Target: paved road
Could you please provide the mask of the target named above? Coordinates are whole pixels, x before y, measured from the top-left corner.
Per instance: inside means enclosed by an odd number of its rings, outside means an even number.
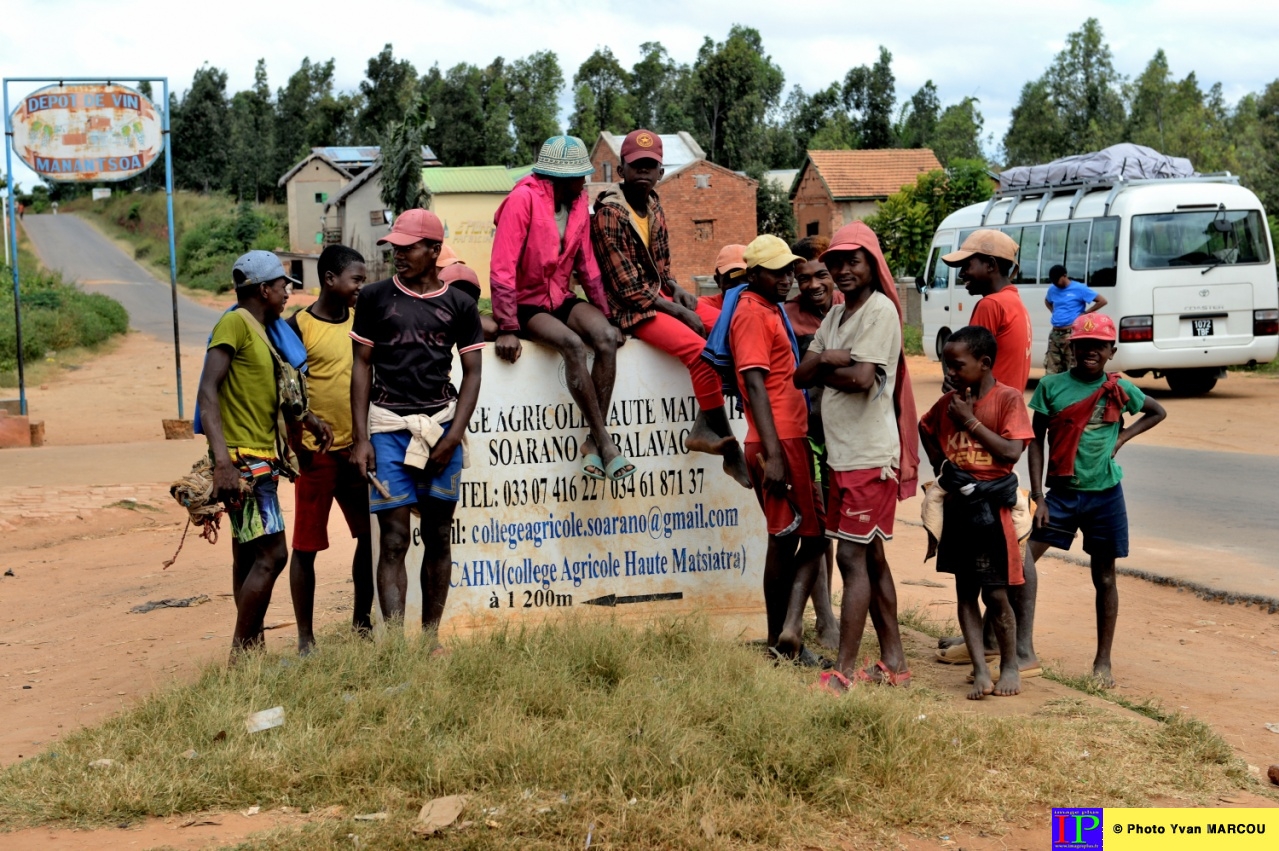
[[[169,283],[158,280],[89,224],[76,216],[63,213],[59,215],[27,215],[23,221],[24,228],[40,257],[47,266],[61,272],[66,279],[77,281],[83,290],[107,295],[119,301],[129,313],[130,327],[163,340],[173,340],[172,302]],[[179,325],[182,345],[203,348],[220,312],[179,296]]]

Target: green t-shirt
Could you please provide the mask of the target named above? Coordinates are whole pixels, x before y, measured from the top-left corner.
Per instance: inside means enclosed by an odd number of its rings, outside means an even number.
[[[243,450],[265,457],[274,457],[277,427],[277,392],[273,357],[266,344],[235,310],[223,315],[213,329],[208,349],[221,346],[233,351],[232,361],[227,375],[219,388],[219,404],[224,439],[229,449]]]
[[[1104,396],[1099,401],[1080,439],[1074,465],[1074,474],[1069,487],[1082,491],[1097,492],[1107,490],[1118,484],[1123,476],[1122,470],[1112,456],[1122,423],[1102,423],[1105,405]],[[1106,380],[1104,375],[1092,382],[1079,381],[1070,371],[1043,376],[1028,406],[1031,410],[1049,416],[1094,394]],[[1134,414],[1139,413],[1145,402],[1145,394],[1128,380],[1120,377],[1119,384],[1130,398],[1123,413]]]

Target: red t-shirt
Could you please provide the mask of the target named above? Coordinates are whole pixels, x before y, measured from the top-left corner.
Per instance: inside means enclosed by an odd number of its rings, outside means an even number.
[[[743,291],[733,317],[729,333],[729,343],[738,377],[738,384],[743,400],[748,425],[747,442],[760,441],[742,374],[746,369],[761,369],[765,371],[765,386],[773,417],[778,439],[782,440],[806,437],[808,428],[808,409],[802,392],[794,386],[795,356],[787,333],[783,325],[779,306],[750,291]]]
[[[811,313],[804,309],[800,300],[800,295],[784,303],[783,307],[787,314],[795,334],[799,336],[815,335],[820,326],[824,317]],[[836,304],[841,304],[845,303],[844,294],[836,288],[832,294],[832,307]]]
[[[992,481],[1014,471],[1015,465],[997,461],[984,446],[950,418],[948,411],[954,391],[944,394],[920,420],[920,432],[936,440],[951,463],[982,481]],[[997,381],[993,389],[974,404],[974,415],[985,426],[1005,439],[1029,441],[1034,435],[1023,394]]]
[[[1023,303],[1016,287],[1010,285],[996,293],[982,297],[973,309],[971,324],[984,327],[991,331],[995,338],[998,351],[992,372],[997,381],[1020,392],[1024,392],[1027,386],[1031,362],[1031,351],[1032,331],[1030,314]]]

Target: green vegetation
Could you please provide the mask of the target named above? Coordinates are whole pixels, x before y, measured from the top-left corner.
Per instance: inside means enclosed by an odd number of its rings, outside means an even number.
[[[924,353],[922,337],[923,333],[920,327],[908,324],[903,326],[903,347],[906,354],[922,356]]]
[[[1056,700],[1029,717],[996,717],[969,713],[922,685],[906,690],[863,688],[841,698],[809,689],[813,673],[768,665],[756,650],[719,638],[700,619],[659,620],[638,631],[608,623],[568,619],[536,628],[508,629],[456,643],[445,657],[432,656],[425,645],[395,637],[371,645],[335,630],[322,638],[320,653],[307,659],[255,654],[232,669],[210,665],[196,682],[161,689],[134,708],[0,773],[0,823],[12,826],[35,823],[116,824],[138,817],[251,806],[343,809],[293,832],[279,831],[251,847],[292,849],[351,847],[351,832],[368,848],[418,848],[410,827],[423,801],[444,794],[471,796],[462,818],[475,824],[432,840],[441,849],[492,847],[579,848],[592,824],[596,843],[628,848],[757,848],[881,840],[905,832],[924,833],[960,823],[998,826],[1053,804],[1141,805],[1157,794],[1203,797],[1245,784],[1247,775],[1216,736],[1172,718],[1152,726],[1072,699]],[[250,736],[242,724],[248,713],[278,705],[284,706],[285,726]],[[387,813],[385,821],[351,821],[354,813]]]
[[[117,301],[100,294],[88,294],[63,281],[60,275],[44,271],[33,256],[24,248],[20,248],[19,260],[24,362],[30,365],[56,353],[76,348],[97,346],[113,336],[126,333],[128,328],[128,313]],[[16,386],[17,347],[11,269],[0,262],[0,386]]]
[[[284,209],[274,204],[257,205],[246,202],[238,204],[224,195],[178,192],[173,195],[179,283],[217,293],[232,289],[230,269],[236,257],[250,249],[274,250],[287,246],[287,226]],[[98,223],[108,234],[132,245],[135,259],[150,266],[162,280],[168,280],[169,260],[166,204],[163,192],[114,193],[110,199],[98,203],[83,197],[67,204],[66,209],[77,212]]]

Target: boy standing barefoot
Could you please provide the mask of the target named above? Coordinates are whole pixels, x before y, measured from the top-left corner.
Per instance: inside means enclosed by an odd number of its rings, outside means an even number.
[[[939,543],[937,571],[955,574],[959,623],[974,666],[974,686],[967,697],[976,700],[992,693],[998,696],[1018,695],[1021,681],[1016,646],[1016,622],[1007,587],[1023,584],[1023,558],[1010,513],[1018,498],[1018,480],[1013,468],[1033,434],[1021,393],[996,381],[992,372],[998,351],[993,335],[983,326],[967,326],[952,334],[943,350],[948,380],[955,390],[945,393],[920,421],[919,430],[923,444],[945,494],[942,535]],[[993,682],[984,652],[982,615],[978,605],[979,595],[985,602],[1001,653],[999,682]]]
[[[351,460],[352,433],[350,399],[352,352],[349,334],[354,320],[354,304],[367,275],[363,256],[349,247],[331,244],[321,253],[317,266],[322,285],[319,300],[286,320],[307,349],[309,398],[312,412],[331,426],[334,439],[326,452],[310,434],[303,434],[298,449],[299,475],[295,485],[295,525],[289,575],[293,606],[298,628],[298,652],[304,656],[314,648],[313,622],[316,554],[329,546],[327,527],[332,504],[336,501],[357,544],[351,568],[354,592],[352,627],[363,635],[371,629],[370,618],[373,594],[368,484]]]
[[[1113,687],[1111,653],[1118,611],[1115,560],[1128,555],[1128,532],[1126,506],[1121,486],[1122,470],[1113,458],[1127,441],[1160,423],[1167,415],[1161,405],[1117,373],[1106,374],[1105,365],[1115,354],[1116,331],[1112,318],[1100,313],[1084,313],[1071,326],[1071,343],[1075,365],[1070,371],[1043,377],[1031,401],[1034,436],[1028,458],[1035,509],[1030,554],[1037,561],[1050,546],[1068,551],[1078,530],[1082,530],[1084,551],[1090,555],[1097,624],[1097,648],[1092,674],[1106,687]],[[1047,482],[1051,489],[1046,497],[1042,491],[1045,435],[1049,449]],[[1125,428],[1122,415],[1142,413],[1141,417]]]

